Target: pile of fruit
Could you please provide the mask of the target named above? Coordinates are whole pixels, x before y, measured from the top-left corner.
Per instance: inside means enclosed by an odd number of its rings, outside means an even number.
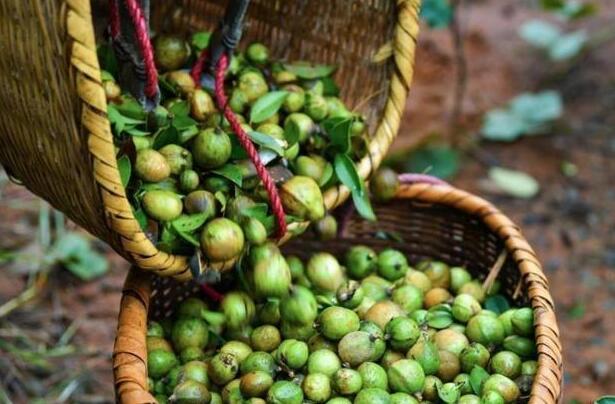
[[[324,252],[315,253],[305,263],[295,256],[283,256],[274,244],[266,243],[251,249],[245,269],[216,307],[195,297],[183,300],[172,317],[149,323],[147,336],[149,389],[160,403],[272,403],[285,404],[318,403],[397,404],[430,403],[496,404],[517,402],[528,396],[537,367],[532,308],[511,308],[507,299],[498,293],[499,283],[494,283],[488,291],[462,267],[450,267],[443,262],[426,260],[411,267],[403,253],[390,247],[377,253],[367,246],[354,246],[347,251],[342,266],[335,256]]]
[[[188,70],[195,64],[196,56],[208,47],[209,33],[198,32],[188,41],[175,36],[159,35],[154,40],[155,61],[160,74],[161,105],[147,113],[136,100],[121,89],[116,81],[117,63],[108,48],[99,48],[99,58],[104,69],[102,77],[108,103],[108,113],[117,149],[118,167],[138,221],[163,251],[191,255],[199,247],[209,261],[222,262],[237,258],[249,244],[261,244],[275,233],[276,223],[269,204],[268,195],[253,165],[217,104],[213,88],[203,88],[193,78]],[[326,214],[321,190],[342,183],[352,188],[359,213],[366,217],[373,216],[364,185],[357,174],[354,162],[365,156],[367,141],[366,126],[361,116],[353,112],[338,98],[339,90],[332,78],[335,68],[330,66],[272,60],[267,47],[259,43],[252,43],[241,53],[233,54],[225,78],[225,92],[228,96],[228,104],[257,148],[260,159],[277,185],[288,224],[297,221],[318,221]]]

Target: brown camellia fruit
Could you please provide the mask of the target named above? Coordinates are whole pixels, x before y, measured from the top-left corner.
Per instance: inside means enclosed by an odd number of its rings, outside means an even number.
[[[389,300],[385,300],[375,304],[369,309],[364,317],[364,320],[372,321],[378,325],[383,330],[387,324],[392,318],[406,316],[405,312],[400,306],[393,302]]]

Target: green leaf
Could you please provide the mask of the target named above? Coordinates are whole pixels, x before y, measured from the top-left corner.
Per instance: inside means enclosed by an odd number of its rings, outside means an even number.
[[[182,215],[178,218],[172,221],[171,225],[176,231],[181,232],[192,232],[198,229],[205,224],[206,221],[209,217],[208,213],[204,212],[202,213],[193,214],[187,215]]]
[[[186,117],[189,115],[190,111],[190,106],[188,102],[184,100],[178,102],[174,102],[170,107],[168,111],[176,118],[181,116]]]
[[[117,164],[122,184],[124,188],[128,185],[131,175],[131,162],[128,156],[124,155],[117,160]]]
[[[319,180],[318,184],[321,188],[325,186],[326,186],[333,176],[334,172],[332,163],[327,162],[324,168],[322,175]]]
[[[285,142],[284,142],[269,135],[254,131],[248,133],[251,140],[255,143],[265,148],[269,149],[273,151],[280,156],[284,156],[284,148]]]
[[[145,123],[147,119],[148,113],[144,109],[142,105],[132,97],[122,97],[122,103],[118,104],[112,104],[114,108],[116,108],[120,114],[125,117],[130,118],[136,121],[132,123]]]
[[[230,136],[231,144],[231,153],[230,160],[244,160],[248,158],[248,156],[245,150],[240,143],[237,137],[238,136]]]
[[[528,199],[533,197],[539,192],[540,188],[539,184],[534,178],[527,174],[519,171],[511,170],[499,167],[492,167],[488,172],[489,177],[499,189],[514,197],[525,199]]]
[[[427,315],[427,322],[428,326],[437,329],[444,329],[450,326],[453,322],[453,318],[451,313],[446,311],[430,311]]]
[[[110,122],[113,126],[117,135],[121,134],[128,128],[133,127],[136,125],[142,124],[146,121],[142,120],[136,119],[126,116],[121,112],[116,104],[108,104],[107,111],[107,116]]]
[[[200,247],[200,243],[198,239],[191,233],[181,231],[177,231],[177,234],[183,239],[189,243],[196,247]]]
[[[578,319],[582,318],[585,314],[586,310],[585,304],[582,302],[578,302],[568,309],[567,316],[571,319]]]
[[[179,92],[177,86],[173,84],[164,76],[159,76],[158,83],[161,90],[163,94],[163,97],[175,97],[179,96]]]
[[[321,124],[321,126],[328,135],[331,140],[331,145],[337,152],[347,154],[351,148],[351,129],[353,120],[349,118],[337,117],[325,119]]]
[[[552,61],[562,61],[570,59],[580,54],[584,47],[587,43],[588,37],[585,31],[580,30],[559,37],[549,48],[549,56]]]
[[[145,231],[147,228],[148,224],[148,220],[147,216],[144,211],[140,208],[136,210],[133,210],[133,215],[135,219],[139,224],[142,230]]]
[[[107,272],[108,268],[108,263],[104,256],[93,249],[88,239],[84,236],[80,234],[72,232],[67,232],[52,245],[50,255],[72,273],[79,278],[86,281],[91,280],[100,276]]]
[[[470,374],[470,384],[475,394],[480,396],[482,391],[483,384],[490,375],[481,367],[475,365]]]
[[[298,142],[300,135],[300,131],[301,131],[297,123],[293,120],[292,120],[288,122],[290,123],[284,125],[284,136],[287,141],[289,145],[289,147],[292,146]]]
[[[238,186],[242,188],[242,182],[243,178],[241,170],[236,165],[232,164],[227,164],[210,172],[219,175],[229,180]]]
[[[196,50],[201,51],[209,46],[210,41],[212,33],[210,32],[204,31],[194,33],[191,39],[191,44]]]
[[[599,398],[593,403],[598,404],[615,404],[615,396],[603,396]]]
[[[306,62],[297,62],[299,63],[288,64],[284,64],[284,68],[289,71],[295,74],[299,78],[308,80],[322,78],[331,75],[335,71],[336,67],[334,66],[328,65],[310,64]]]
[[[488,112],[484,118],[483,125],[481,129],[482,136],[487,139],[497,141],[513,141],[520,137],[528,128],[526,123],[522,118],[506,109],[495,109]]]
[[[340,95],[340,90],[334,79],[331,77],[324,77],[320,79],[323,84],[323,95],[326,96],[332,96],[336,97]]]
[[[250,122],[257,123],[264,121],[274,115],[281,107],[284,101],[288,95],[288,91],[272,91],[260,97],[252,106],[250,112]]]
[[[219,202],[221,207],[220,211],[223,212],[225,211],[226,206],[227,202],[227,198],[225,194],[221,191],[218,191],[214,193],[214,195],[215,199]]]
[[[341,183],[350,189],[354,205],[360,215],[367,220],[375,220],[376,218],[370,203],[365,187],[364,183],[359,176],[356,167],[352,161],[347,155],[341,154],[336,154],[334,161],[334,168],[336,176],[340,179]]]
[[[563,114],[563,103],[560,95],[557,91],[549,90],[536,93],[523,93],[514,98],[510,103],[510,111],[517,116],[521,118],[526,122],[526,126],[535,125],[540,125],[558,118]]]
[[[153,149],[157,150],[167,145],[177,143],[179,139],[179,134],[177,129],[173,126],[169,126],[169,127],[165,129],[158,133],[154,139],[152,146]]]
[[[493,311],[499,315],[511,308],[508,301],[503,295],[497,294],[487,298],[484,305],[485,309]]]
[[[118,72],[118,63],[113,48],[108,44],[102,44],[97,47],[97,55],[98,59],[101,69],[108,72],[113,76],[117,76]]]
[[[449,1],[447,0],[423,0],[423,1],[420,13],[420,17],[432,28],[445,28],[449,26],[452,20],[453,15],[453,11]]]
[[[172,121],[172,126],[181,131],[197,125],[197,122],[193,119],[188,116],[178,115],[180,116],[175,116]]]
[[[141,130],[133,126],[129,126],[125,128],[124,132],[132,136],[141,137],[143,137],[151,135],[151,132]]]
[[[545,10],[549,11],[553,11],[558,10],[564,7],[566,2],[563,0],[541,0],[541,7]]]
[[[101,79],[103,82],[106,81],[115,81],[115,80],[112,74],[109,72],[105,70],[101,70]]]
[[[241,215],[247,217],[256,219],[264,223],[267,219],[268,215],[268,211],[269,209],[267,203],[258,203],[242,210]]]
[[[437,390],[439,398],[446,404],[452,404],[457,402],[460,396],[459,388],[456,387],[451,389],[449,388],[445,388],[441,385],[437,385]]]
[[[521,38],[534,47],[544,49],[548,49],[561,35],[561,30],[556,26],[546,21],[540,20],[530,20],[519,27],[519,34]]]
[[[441,145],[429,145],[413,152],[407,157],[407,162],[404,166],[405,171],[411,172],[422,173],[427,172],[431,175],[445,179],[453,177],[458,172],[460,165],[460,156],[457,150],[447,146]]]

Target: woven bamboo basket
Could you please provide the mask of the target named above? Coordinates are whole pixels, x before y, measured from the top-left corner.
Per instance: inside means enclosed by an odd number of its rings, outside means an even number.
[[[37,1],[7,0],[0,2],[0,46],[3,51],[0,66],[0,161],[12,178],[49,202],[94,235],[107,242],[124,257],[142,269],[184,280],[191,278],[187,257],[171,255],[160,251],[141,229],[134,216],[119,177],[96,49],[107,21],[105,0],[43,0]],[[347,103],[365,114],[370,124],[371,142],[367,156],[358,164],[359,175],[366,180],[379,164],[397,133],[413,73],[413,63],[418,27],[419,0],[304,0],[286,1],[252,0],[243,41],[259,40],[269,45],[274,56],[289,60],[309,60],[338,66],[336,77]],[[151,26],[154,31],[182,32],[215,28],[225,11],[226,1],[208,0],[151,0]],[[327,190],[324,201],[329,210],[348,199],[348,188],[341,187]],[[232,262],[209,264],[210,268],[222,271],[232,267]],[[308,224],[295,224],[299,231]]]
[[[352,245],[361,243],[379,249],[390,246],[404,251],[413,263],[425,258],[435,258],[451,264],[465,266],[482,280],[497,275],[502,284],[503,291],[517,303],[530,303],[535,311],[535,333],[538,350],[538,370],[529,399],[530,404],[546,403],[553,404],[561,400],[563,375],[561,346],[553,301],[549,292],[547,280],[533,251],[516,226],[495,207],[483,199],[447,185],[414,184],[402,186],[395,200],[388,204],[375,207],[379,222],[374,223],[351,218],[341,237],[324,245],[312,240],[302,238],[285,246],[284,251],[306,257],[312,252],[325,250],[339,256]],[[168,278],[155,278],[148,274],[133,270],[128,274],[121,302],[113,360],[116,395],[119,402],[129,404],[154,403],[153,397],[147,392],[146,331],[148,318],[159,319],[169,316],[178,303],[189,296],[198,293],[198,287],[193,283],[179,283]],[[404,241],[386,241],[373,236],[377,230],[395,233]]]

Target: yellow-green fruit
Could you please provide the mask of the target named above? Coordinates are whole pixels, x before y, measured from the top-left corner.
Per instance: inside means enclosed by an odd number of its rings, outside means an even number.
[[[121,94],[121,89],[120,87],[115,81],[111,80],[107,80],[103,82],[103,87],[107,101],[111,101],[115,100],[119,98]]]
[[[316,121],[320,121],[327,117],[328,111],[328,104],[324,97],[309,91],[306,95],[304,110],[306,114]]]
[[[245,96],[248,103],[251,103],[267,93],[268,91],[268,87],[266,81],[260,73],[253,71],[248,71],[240,75],[239,79],[238,88],[243,92]]]
[[[179,217],[182,211],[182,202],[180,197],[173,192],[164,190],[152,190],[145,193],[142,200],[142,205],[147,215],[153,219],[161,221],[171,221]]]
[[[171,402],[178,404],[193,404],[210,403],[211,399],[211,394],[205,385],[193,380],[186,380],[176,386],[170,399]]]
[[[248,218],[243,221],[242,227],[245,237],[250,244],[255,245],[261,245],[266,241],[267,237],[267,231],[265,227],[262,222],[255,218]]]
[[[285,100],[284,99],[283,108],[284,110],[289,113],[297,112],[303,108],[305,101],[305,91],[299,86],[292,84],[290,84],[283,87],[283,89],[289,93]]]
[[[192,77],[188,72],[182,71],[176,70],[178,71],[173,71],[166,74],[167,81],[181,93],[185,95],[189,94],[195,90],[196,85]]]
[[[243,249],[245,241],[241,227],[231,220],[224,218],[217,218],[212,220],[205,225],[201,234],[201,247],[207,258],[213,261],[225,261],[237,257]]]
[[[154,41],[154,49],[156,65],[162,70],[165,71],[175,70],[181,68],[187,61],[191,53],[191,49],[188,43],[181,38],[176,36],[160,35]]]
[[[502,375],[497,374],[493,374],[484,383],[482,392],[484,394],[488,392],[493,391],[501,395],[507,403],[515,402],[519,398],[520,392],[518,387],[515,382],[506,377]]]
[[[209,330],[207,324],[202,320],[198,318],[180,318],[175,323],[172,330],[172,337],[173,345],[176,350],[181,351],[189,347],[204,348],[207,344],[209,336]]]
[[[427,293],[431,288],[432,290],[432,285],[430,279],[423,273],[414,269],[410,268],[406,273],[405,278],[405,282],[418,288],[424,293]]]
[[[184,205],[186,212],[190,214],[201,213],[206,213],[207,218],[213,217],[216,212],[216,203],[215,196],[211,192],[202,190],[198,190],[190,193],[185,197],[184,201]]]
[[[328,253],[322,252],[313,255],[309,260],[307,265],[306,272],[308,278],[315,288],[322,291],[335,292],[344,281],[344,277],[343,270],[336,258]]]
[[[204,121],[212,115],[217,112],[213,98],[205,91],[201,89],[196,89],[190,94],[189,98],[191,115],[197,120]]]
[[[292,82],[297,81],[298,78],[297,78],[296,74],[286,70],[281,70],[273,73],[274,79],[276,83],[280,85]]]
[[[386,168],[380,168],[374,175],[370,181],[370,189],[375,200],[379,202],[386,202],[392,199],[395,195],[399,187],[399,181],[396,173],[392,169]]]
[[[299,156],[295,162],[295,174],[312,178],[316,181],[320,180],[323,174],[323,167],[314,161],[311,157],[305,156]]]
[[[429,309],[430,308],[439,304],[444,303],[452,299],[452,296],[448,290],[443,288],[433,288],[425,294],[424,301],[425,307]]]
[[[192,156],[190,152],[186,149],[178,145],[174,144],[170,144],[159,149],[159,153],[163,155],[167,161],[168,165],[169,165],[171,174],[175,175],[179,174],[185,170],[192,168]]]
[[[287,140],[291,141],[290,134],[296,134],[298,138],[299,143],[305,143],[311,136],[315,131],[317,127],[312,119],[307,115],[303,113],[295,112],[288,115],[284,122],[284,126],[285,134]]]
[[[267,63],[269,59],[269,51],[267,47],[263,44],[258,42],[252,42],[247,48],[245,54],[248,60],[253,63],[260,65]]]
[[[165,375],[173,368],[179,363],[174,353],[162,349],[158,349],[148,353],[148,375],[154,379],[157,379]]]
[[[138,152],[135,163],[135,170],[138,177],[147,182],[159,182],[169,177],[171,173],[171,169],[164,155],[152,149],[143,149]]]
[[[232,146],[230,138],[225,132],[216,128],[208,128],[200,132],[194,139],[192,147],[193,157],[196,164],[200,167],[206,169],[210,169],[222,166],[228,161],[231,155]]]
[[[291,282],[291,276],[290,269],[286,261],[275,245],[272,243],[254,247],[251,252],[251,256],[256,256],[259,254],[254,250],[271,248],[275,247],[276,253],[271,254],[268,259],[253,259],[254,264],[252,270],[254,289],[256,296],[263,298],[281,298],[288,295]]]
[[[280,189],[280,195],[284,208],[287,213],[298,217],[302,219],[313,221],[321,219],[325,215],[324,200],[320,189],[317,183],[311,178],[303,176],[295,176],[283,183]]]
[[[273,378],[268,373],[261,371],[254,371],[246,374],[241,377],[240,388],[242,395],[249,398],[254,397],[261,397],[265,395],[273,383]]]
[[[388,322],[392,319],[396,317],[405,317],[406,315],[405,311],[401,307],[395,303],[389,300],[385,300],[375,304],[368,310],[363,319],[376,323],[380,328],[384,330]]]
[[[148,352],[161,349],[161,350],[165,350],[169,352],[173,352],[173,349],[170,343],[165,339],[161,337],[147,336],[146,341],[146,347]]]

